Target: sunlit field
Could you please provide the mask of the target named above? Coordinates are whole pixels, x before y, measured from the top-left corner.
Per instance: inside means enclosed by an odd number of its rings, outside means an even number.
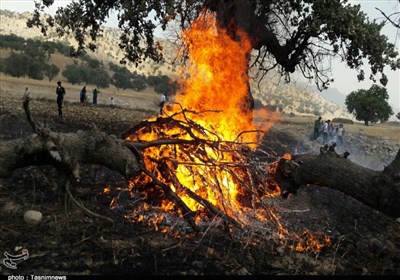
[[[112,95],[115,99],[117,105],[124,107],[139,108],[145,110],[157,110],[159,95],[151,89],[147,89],[143,91],[139,92],[131,90],[119,90],[112,87],[105,89],[101,89],[98,99],[99,104],[110,104],[110,99]],[[6,76],[1,72],[0,80],[1,84],[0,91],[0,98],[5,95],[9,96],[22,97],[26,86],[28,86],[34,98],[42,98],[55,99],[55,94],[56,80],[51,81],[45,80],[41,81],[23,78],[17,78]],[[355,122],[352,124],[345,124],[345,128],[348,133],[359,133],[365,136],[379,138],[390,138],[391,140],[400,141],[400,121],[391,122],[372,124],[365,126],[363,122]],[[278,120],[279,123],[285,123],[312,126],[317,116],[306,116],[296,115],[293,117],[283,113]],[[72,85],[66,82],[63,82],[67,92],[66,100],[70,102],[79,102],[79,92],[83,85]],[[89,93],[89,102],[91,97],[91,92],[92,86],[87,86]]]

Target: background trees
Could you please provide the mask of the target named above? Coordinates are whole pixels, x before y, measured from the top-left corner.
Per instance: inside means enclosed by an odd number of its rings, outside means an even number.
[[[383,122],[388,120],[393,114],[392,108],[387,101],[389,98],[386,88],[376,85],[372,85],[370,89],[366,90],[362,89],[352,92],[346,97],[345,103],[347,108],[350,113],[353,113],[357,120],[362,121],[367,125],[371,122]]]
[[[48,65],[50,64],[46,64],[44,68],[44,72],[46,76],[47,78],[48,76],[49,82],[53,81],[51,80],[58,75],[60,71],[60,69],[54,64]]]
[[[86,48],[96,50],[96,45],[90,41],[102,35],[101,26],[112,11],[117,13],[122,33],[119,46],[125,53],[125,59],[137,64],[148,58],[162,62],[161,48],[154,38],[154,32],[157,25],[165,29],[169,24],[183,29],[189,27],[193,20],[206,11],[215,13],[219,25],[227,30],[231,38],[237,38],[240,30],[244,30],[250,38],[254,52],[252,67],[257,70],[262,78],[271,69],[275,68],[289,80],[292,72],[299,71],[307,78],[314,81],[320,89],[326,88],[332,80],[327,69],[323,67],[323,62],[335,56],[340,58],[351,68],[357,71],[359,80],[364,80],[364,70],[363,59],[368,59],[371,72],[370,80],[378,81],[384,86],[387,82],[385,67],[395,70],[400,68],[400,60],[394,46],[381,32],[384,23],[371,22],[357,5],[351,5],[345,0],[304,0],[300,1],[248,0],[222,0],[218,1],[202,0],[188,1],[168,0],[152,1],[140,0],[128,1],[124,0],[102,1],[81,0],[58,10],[54,17],[48,17],[44,22],[40,17],[46,8],[53,4],[54,0],[36,1],[35,15],[27,22],[29,27],[37,26],[46,34],[50,27],[57,27],[58,35],[73,34],[78,42],[77,48],[73,48],[72,54],[77,54]]]
[[[11,49],[9,57],[0,59],[0,72],[15,77],[28,77],[34,79],[41,80],[47,77],[50,82],[61,72],[64,77],[72,84],[92,84],[99,88],[108,88],[111,84],[120,89],[132,89],[136,91],[141,91],[149,86],[154,88],[155,92],[159,93],[163,93],[168,96],[175,92],[177,86],[167,75],[147,76],[136,72],[131,72],[124,66],[109,63],[108,68],[100,61],[94,58],[90,57],[87,53],[83,53],[74,59],[73,64],[68,64],[65,68],[61,69],[55,64],[50,62],[51,54],[58,53],[69,56],[68,46],[60,42],[51,42],[29,39],[25,39],[15,35],[0,35],[0,49]],[[109,71],[113,73],[110,78]]]

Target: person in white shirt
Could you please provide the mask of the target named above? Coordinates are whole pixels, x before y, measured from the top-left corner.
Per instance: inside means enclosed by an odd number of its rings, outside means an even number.
[[[345,130],[343,126],[343,124],[339,124],[339,125],[336,129],[336,134],[338,142],[338,145],[343,145],[344,141],[343,137],[344,135]]]
[[[162,96],[161,96],[159,105],[160,109],[160,114],[162,114],[162,110],[166,101],[166,97],[163,93]]]
[[[30,99],[31,97],[29,90],[28,86],[27,88],[26,86],[24,94],[23,99]]]
[[[321,144],[325,145],[328,144],[329,138],[329,134],[330,120],[327,120],[323,125],[323,131],[322,129],[323,139],[323,143]]]

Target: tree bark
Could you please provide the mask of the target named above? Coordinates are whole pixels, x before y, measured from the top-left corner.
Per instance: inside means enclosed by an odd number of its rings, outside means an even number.
[[[0,142],[0,177],[9,177],[15,169],[35,165],[52,165],[59,169],[64,169],[67,174],[71,174],[75,179],[79,180],[79,167],[81,163],[100,164],[118,172],[128,178],[138,176],[141,171],[141,163],[140,154],[134,153],[130,147],[134,143],[127,143],[123,140],[108,135],[95,129],[87,132],[78,131],[77,133],[50,133],[46,136],[33,134],[25,139],[19,139]],[[321,148],[321,155],[304,154],[295,156],[290,160],[280,159],[276,176],[280,183],[287,185],[293,190],[305,185],[311,185],[327,187],[343,192],[368,206],[381,212],[391,217],[400,217],[400,150],[392,163],[385,167],[383,171],[376,171],[357,165],[346,158],[335,153],[333,149],[327,149]]]
[[[366,205],[387,215],[395,218],[400,217],[400,150],[392,163],[385,167],[383,171],[375,171],[358,165],[344,157],[337,154],[330,147],[329,150],[321,147],[321,154],[317,155],[304,154],[293,157],[292,160],[281,159],[279,163],[279,170],[280,174],[287,178],[292,190],[297,189],[303,185],[311,185],[327,187],[340,191],[352,197]]]
[[[153,177],[153,181],[158,181],[143,165],[142,150],[146,148],[146,144],[129,142],[109,135],[95,128],[90,131],[79,131],[75,133],[54,133],[39,123],[34,122],[29,111],[29,98],[26,98],[23,105],[29,122],[34,130],[33,134],[23,139],[18,139],[0,142],[0,178],[10,177],[15,169],[35,165],[53,165],[62,176],[66,178],[70,176],[80,181],[79,169],[81,163],[99,164],[118,172],[128,179],[136,177],[143,172]],[[283,193],[296,190],[303,185],[314,185],[328,187],[338,190],[391,217],[400,217],[400,150],[391,164],[385,167],[383,171],[375,171],[358,165],[347,159],[348,154],[339,155],[335,152],[334,146],[325,146],[320,149],[321,153],[317,156],[308,154],[298,155],[289,160],[283,158],[279,160],[276,174],[271,174],[280,185],[287,189]],[[174,202],[180,204],[180,209],[184,212],[191,212],[168,186],[159,181],[158,183]],[[183,141],[187,145],[191,145],[190,141],[175,139],[165,139],[158,141],[152,141],[151,145],[162,145],[174,141],[176,145]],[[208,208],[213,212],[212,205],[207,204]],[[147,121],[141,125],[148,125]]]
[[[137,176],[141,170],[139,165],[137,156],[124,143],[124,141],[112,136],[106,134],[96,129],[89,131],[79,131],[75,133],[56,133],[52,132],[36,134],[33,134],[24,139],[19,139],[0,142],[0,177],[9,177],[15,169],[34,165],[38,166],[43,165],[52,165],[68,174],[72,174],[76,181],[80,179],[79,171],[81,163],[100,164],[118,172],[128,178]]]

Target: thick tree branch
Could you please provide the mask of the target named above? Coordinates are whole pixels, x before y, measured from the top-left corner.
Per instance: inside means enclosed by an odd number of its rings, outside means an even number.
[[[361,202],[391,217],[400,217],[400,149],[394,161],[382,171],[376,171],[360,166],[345,158],[334,153],[321,149],[322,153],[318,156],[306,154],[296,156],[290,161],[282,159],[280,162],[280,167],[281,173],[284,173],[294,190],[304,185],[314,185],[332,188],[351,196]]]

